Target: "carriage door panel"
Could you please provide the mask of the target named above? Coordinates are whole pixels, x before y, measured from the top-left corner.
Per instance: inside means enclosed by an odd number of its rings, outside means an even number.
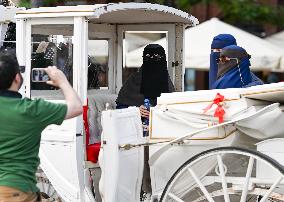
[[[88,44],[88,81],[87,88],[88,106],[89,110],[88,113],[88,117],[90,132],[89,144],[101,142],[101,134],[102,130],[101,123],[101,113],[105,108],[107,103],[109,104],[109,108],[115,108],[115,100],[117,96],[115,93],[115,72],[114,67],[115,53],[115,36],[116,30],[114,25],[104,24],[97,24],[89,23]]]
[[[31,73],[26,75],[26,81],[25,86],[27,90],[27,95],[33,99],[42,98],[54,103],[65,103],[64,97],[62,91],[43,82],[32,82],[32,80],[41,80],[44,75],[32,73],[32,69],[37,68],[42,68],[53,65],[58,67],[65,75],[69,82],[78,93],[80,97],[84,97],[80,81],[80,76],[77,63],[81,63],[81,71],[83,71],[84,59],[78,50],[81,44],[78,40],[78,29],[72,18],[60,19],[35,19],[28,21],[27,31],[27,35],[32,37],[27,37],[26,46],[26,71]],[[39,154],[41,162],[40,166],[51,183],[57,192],[64,201],[82,201],[82,195],[84,187],[83,182],[83,167],[84,155],[83,136],[82,132],[83,128],[82,117],[80,116],[75,118],[64,121],[61,126],[53,125],[48,126],[42,133],[41,145]],[[81,58],[79,60],[74,57]]]
[[[115,55],[115,50],[116,30],[114,25],[104,24],[95,24],[89,23],[88,44],[88,94],[96,93],[97,94],[111,94],[115,93],[115,75],[116,73],[114,67],[114,63],[116,58]]]
[[[142,131],[140,113],[138,108],[134,107],[131,107],[126,109],[104,111],[102,114],[102,121],[103,131],[102,138],[103,142],[101,151],[100,152],[100,160],[99,162],[101,167],[102,173],[100,181],[100,191],[102,194],[103,201],[108,202],[124,202],[129,201],[134,202],[139,201],[143,171],[144,160],[144,147],[131,148],[130,150],[120,148],[126,144],[140,144],[145,141],[142,136]]]

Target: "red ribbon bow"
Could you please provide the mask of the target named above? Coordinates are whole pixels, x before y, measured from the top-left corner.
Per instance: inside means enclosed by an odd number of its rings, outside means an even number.
[[[225,97],[219,93],[217,93],[215,98],[214,98],[213,102],[204,109],[203,109],[205,114],[215,103],[217,106],[217,107],[214,114],[214,117],[218,117],[219,121],[219,123],[223,123],[224,121],[225,110],[223,108],[223,102],[225,99]]]

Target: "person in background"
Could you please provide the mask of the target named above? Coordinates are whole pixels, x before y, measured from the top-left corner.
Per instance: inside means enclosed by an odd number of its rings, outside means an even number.
[[[165,51],[163,47],[157,44],[149,44],[144,48],[143,55],[143,63],[139,71],[135,73],[133,73],[125,83],[119,92],[117,100],[116,99],[117,108],[125,108],[129,106],[135,106],[140,108],[141,118],[149,118],[149,112],[143,104],[145,99],[149,99],[151,106],[155,106],[157,103],[157,98],[163,93],[167,93],[174,92],[174,87],[170,79],[167,69],[167,63]],[[145,146],[144,153],[144,169],[141,196],[140,195],[141,201],[149,200],[152,191],[151,187],[150,170],[148,163],[149,157],[149,148]]]
[[[212,88],[214,89],[237,88],[243,88],[257,85],[261,85],[264,83],[252,73],[251,74],[250,67],[250,55],[243,48],[236,45],[231,45],[221,49],[220,56],[217,60],[218,65],[217,80],[213,83]]]
[[[82,113],[82,105],[80,99],[67,80],[63,72],[54,67],[44,68],[51,80],[46,83],[60,88],[65,96],[66,104],[56,104],[40,99],[32,100],[28,98],[23,98],[18,92],[23,82],[16,56],[8,52],[2,52],[0,55],[0,163],[0,202],[33,202],[40,201],[38,194],[39,190],[36,186],[37,183],[35,174],[39,164],[39,158],[38,156],[42,131],[50,124],[55,124],[60,125],[64,119],[69,119],[77,116]]]
[[[231,34],[219,34],[213,38],[213,40],[211,44],[210,64],[209,75],[209,89],[212,89],[212,86],[215,81],[216,81],[218,69],[217,60],[219,58],[221,50],[225,47],[231,45],[237,45],[236,40]]]
[[[116,100],[117,108],[126,108],[129,106],[135,106],[140,107],[141,114],[144,118],[144,116],[149,116],[149,112],[143,107],[144,99],[149,99],[151,106],[155,106],[157,103],[157,98],[163,93],[169,93],[175,91],[167,70],[167,63],[165,51],[163,47],[157,44],[149,44],[144,48],[143,55],[143,63],[141,67],[138,72],[133,73],[124,84],[120,90],[118,96]]]
[[[209,89],[212,89],[213,84],[216,80],[217,78],[218,66],[217,61],[220,56],[220,53],[223,48],[227,46],[233,45],[237,45],[237,43],[235,37],[230,34],[219,34],[213,38],[213,40],[211,44],[210,65],[209,74]],[[251,71],[252,83],[250,84],[254,85],[263,84],[263,82],[252,72]]]

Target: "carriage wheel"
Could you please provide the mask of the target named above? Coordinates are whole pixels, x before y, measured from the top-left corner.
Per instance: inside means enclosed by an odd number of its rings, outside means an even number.
[[[42,169],[40,168],[39,167],[36,173],[37,185],[40,190],[41,196],[43,200],[43,201],[54,202],[60,202],[62,201],[60,197],[57,193],[53,186],[46,176]]]
[[[208,150],[196,155],[183,164],[173,175],[167,184],[160,199],[160,202],[170,201],[177,202],[183,202],[187,201],[194,202],[204,202],[206,201],[213,202],[226,201],[224,202],[235,201],[233,202],[239,201],[243,202],[248,201],[264,202],[265,201],[284,201],[284,167],[270,157],[259,152],[241,148],[233,147],[223,147]]]

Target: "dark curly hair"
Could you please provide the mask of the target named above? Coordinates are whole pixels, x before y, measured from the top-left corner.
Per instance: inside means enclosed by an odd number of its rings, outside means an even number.
[[[15,78],[16,74],[20,72],[19,65],[16,56],[13,52],[9,51],[1,51],[0,54],[0,90],[5,90],[9,88]]]

